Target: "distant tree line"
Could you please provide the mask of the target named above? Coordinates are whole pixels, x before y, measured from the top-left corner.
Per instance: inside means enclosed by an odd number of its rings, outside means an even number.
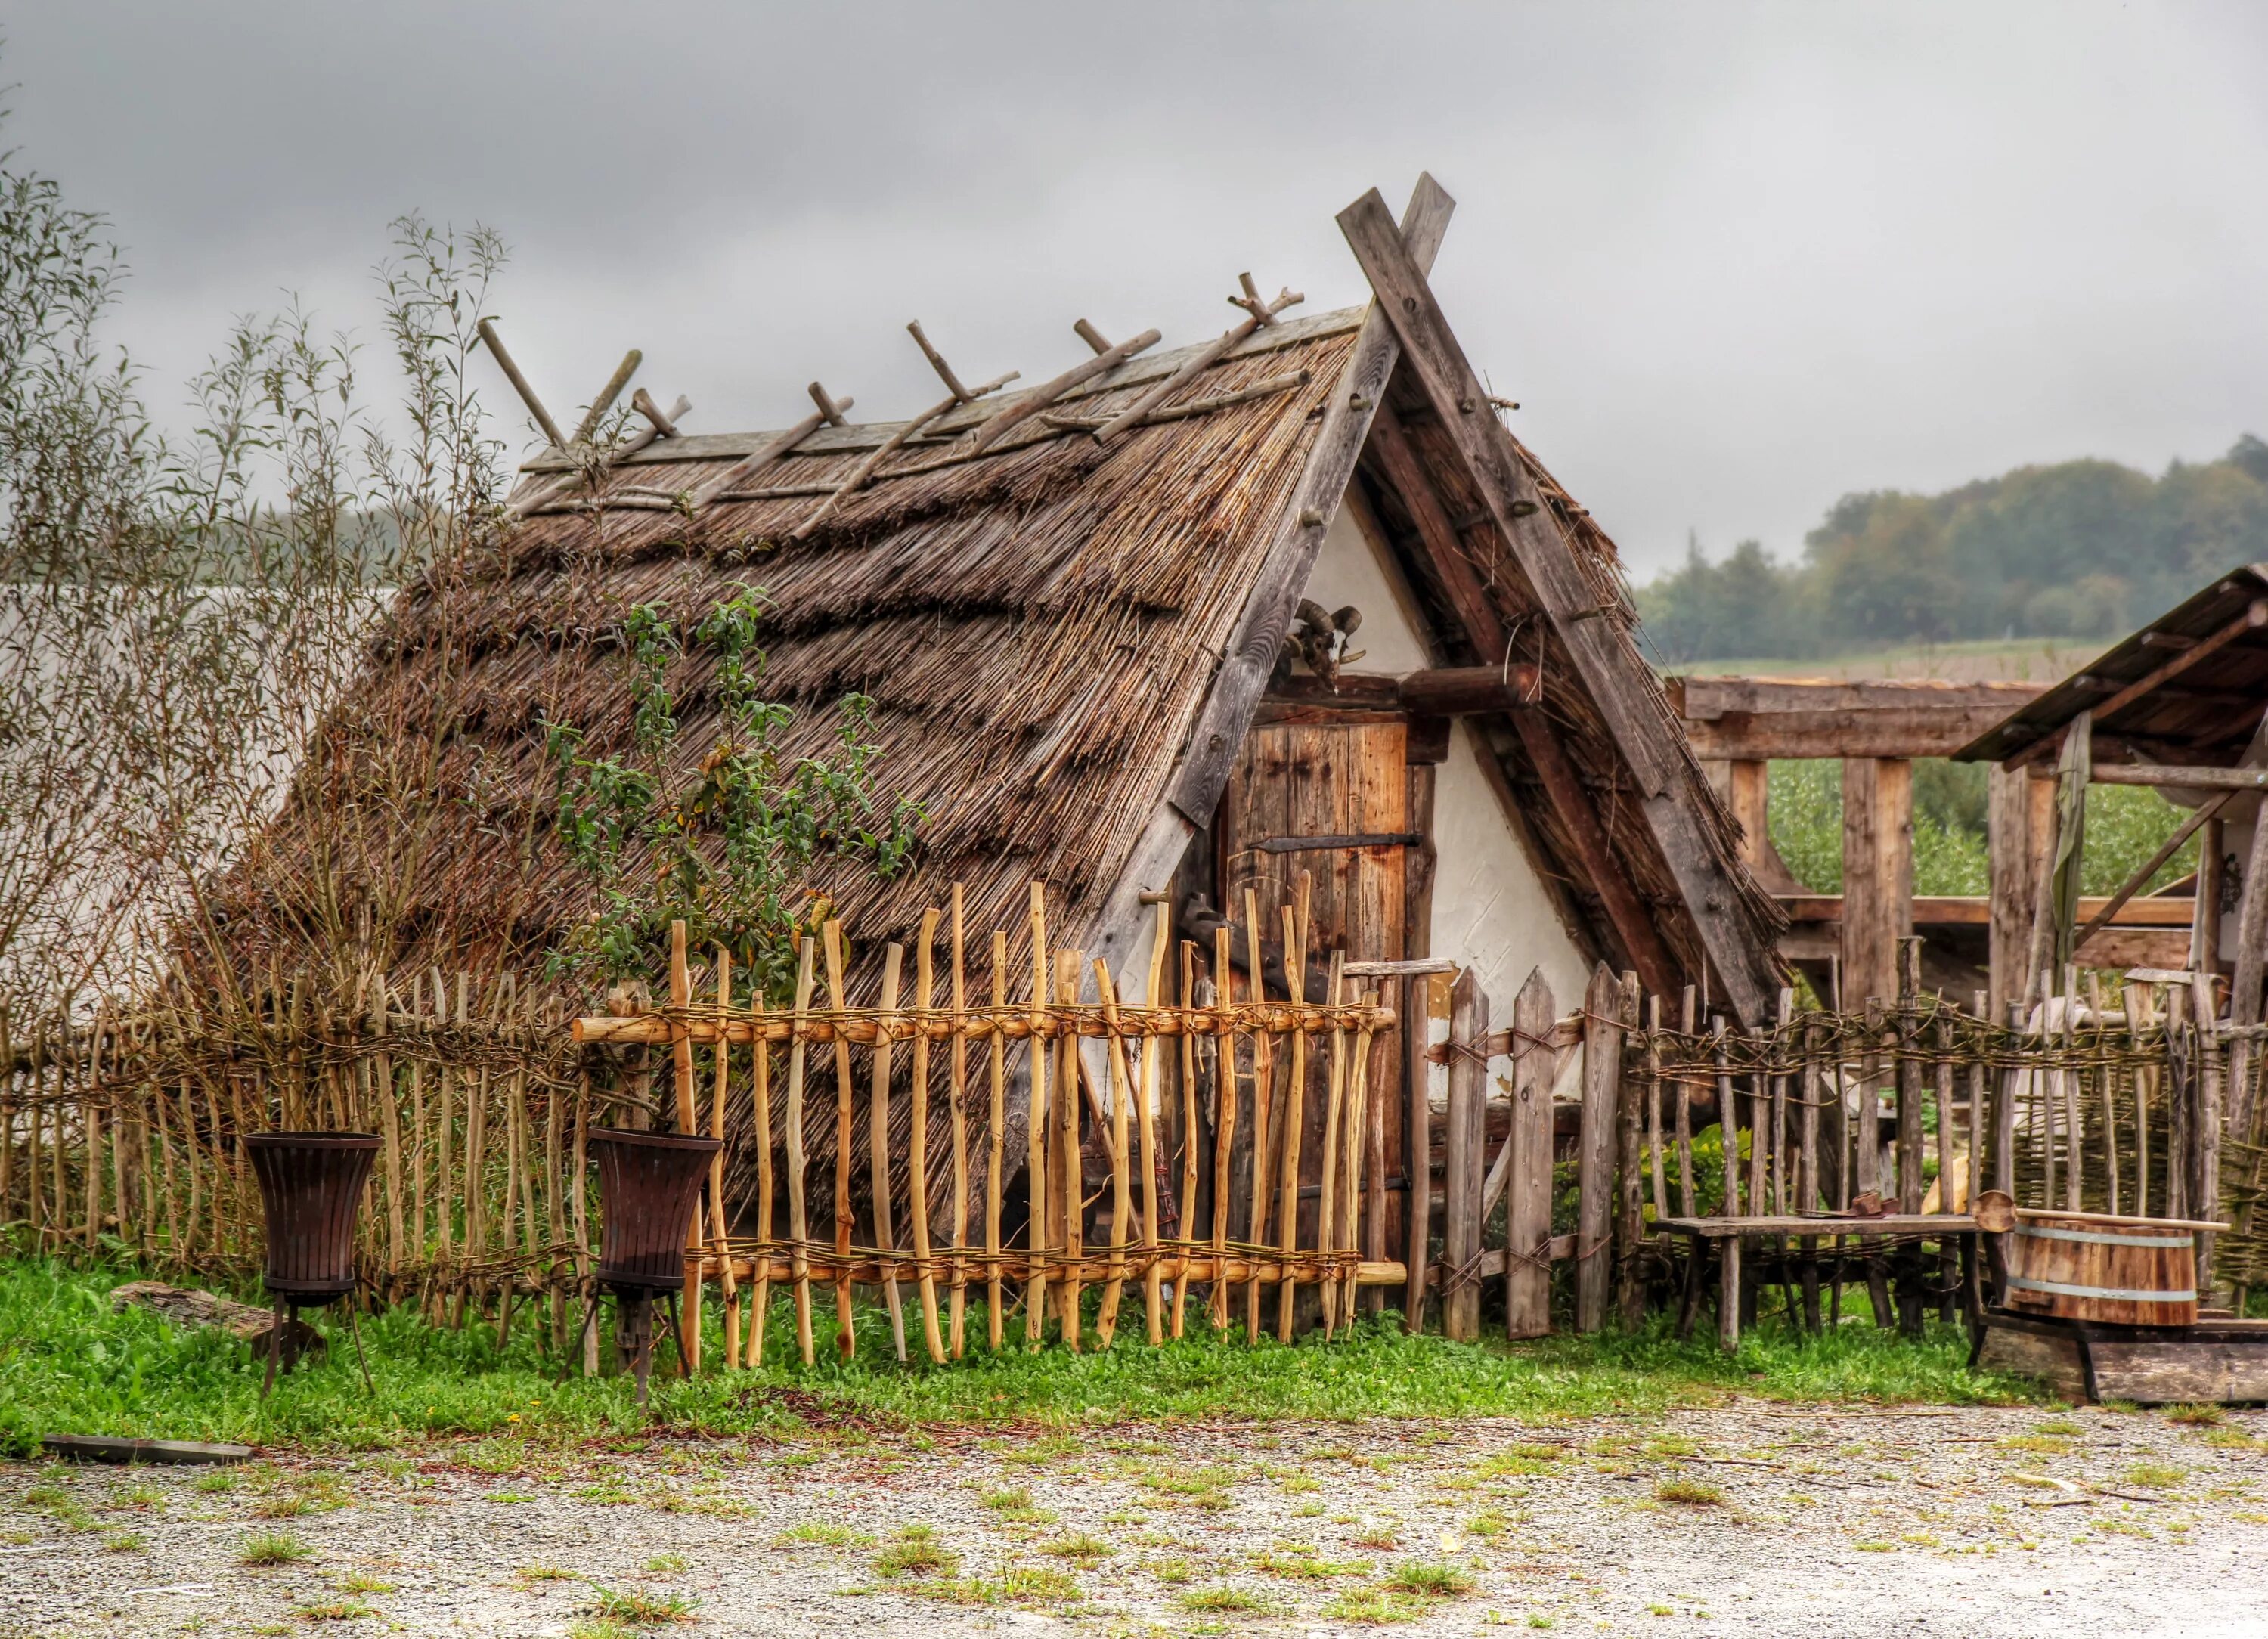
[[[1845,496],[1807,537],[1801,561],[1783,564],[1750,540],[1713,562],[1690,540],[1683,563],[1638,590],[1647,638],[1667,665],[1749,657],[1800,658],[1857,647],[2004,637],[2111,637],[2177,602],[2234,564],[2268,559],[2268,443],[2246,433],[2217,461],[2171,464],[2159,478],[2098,459],[2024,467],[1930,496],[1886,490]]]

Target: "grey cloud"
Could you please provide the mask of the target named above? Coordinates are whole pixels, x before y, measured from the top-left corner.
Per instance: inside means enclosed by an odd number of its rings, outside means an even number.
[[[1524,405],[1521,429],[1646,570],[1680,551],[1689,525],[1717,548],[1751,533],[1782,553],[1846,489],[1940,486],[2022,460],[2101,453],[2145,465],[2213,453],[2263,415],[2268,224],[2250,204],[2268,154],[2268,22],[2238,5],[1220,5],[125,4],[4,7],[14,144],[117,222],[138,271],[122,330],[161,383],[194,365],[230,314],[298,290],[336,321],[368,326],[367,271],[397,210],[496,224],[517,248],[500,299],[516,346],[562,402],[586,393],[633,342],[659,393],[692,395],[703,428],[777,423],[815,374],[878,415],[922,402],[933,386],[899,327],[917,315],[970,374],[1050,371],[1080,355],[1071,320],[1188,339],[1220,327],[1239,268],[1335,305],[1364,293],[1330,217],[1373,183],[1395,199],[1429,166],[1462,201],[1436,280],[1476,361]]]

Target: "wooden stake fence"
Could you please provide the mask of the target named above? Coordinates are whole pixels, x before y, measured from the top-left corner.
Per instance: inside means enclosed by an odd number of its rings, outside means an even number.
[[[891,1317],[892,1348],[902,1360],[910,1348],[902,1294],[913,1290],[923,1350],[938,1363],[963,1350],[966,1294],[982,1284],[990,1345],[1001,1346],[1007,1313],[1020,1305],[1025,1341],[1110,1347],[1130,1288],[1138,1288],[1148,1342],[1181,1334],[1189,1285],[1209,1286],[1218,1318],[1241,1297],[1248,1336],[1270,1315],[1279,1341],[1307,1314],[1334,1334],[1359,1286],[1402,1284],[1402,1264],[1363,1257],[1363,1155],[1344,1136],[1367,1128],[1373,1040],[1396,1020],[1371,994],[1353,996],[1336,960],[1322,999],[1238,1000],[1233,973],[1217,965],[1209,1001],[1165,999],[1174,947],[1162,905],[1141,1002],[1122,1000],[1108,967],[1048,944],[1045,900],[1035,885],[1028,920],[1032,954],[1027,996],[1011,996],[1005,930],[993,936],[990,1003],[974,1003],[958,898],[946,956],[945,1005],[938,1005],[940,911],[924,915],[912,957],[912,1006],[903,1006],[908,952],[893,944],[882,950],[879,1007],[847,1006],[850,941],[836,922],[803,941],[796,1004],[784,1012],[732,997],[724,959],[698,972],[681,946],[674,952],[666,1010],[576,1018],[571,1036],[583,1050],[668,1050],[682,1109],[706,1073],[711,1129],[755,1157],[755,1200],[705,1205],[688,1231],[688,1297],[713,1280],[727,1292],[725,1363],[762,1361],[762,1312],[774,1284],[792,1290],[798,1352],[810,1363],[817,1349],[808,1317],[815,1288],[836,1292],[838,1351],[856,1355],[853,1289],[878,1286]],[[832,1048],[834,1232],[814,1236],[805,1209],[814,1163],[805,1083],[812,1047]],[[1258,1108],[1279,1107],[1276,1142],[1256,1141],[1239,1168],[1233,1115],[1238,1067],[1249,1065]],[[1193,1182],[1201,1173],[1198,1124],[1187,1117],[1200,1100],[1224,1113],[1213,1125],[1210,1222],[1200,1225]],[[1022,1222],[1016,1224],[1003,1167],[1020,1136],[1024,1152]],[[862,1080],[867,1165],[864,1195],[852,1187]],[[1210,1068],[1182,1089],[1182,1121],[1172,1121],[1169,1073]],[[1309,1097],[1320,1100],[1321,1153],[1302,1149]],[[981,1210],[968,1173],[971,1128],[984,1170]],[[770,1089],[784,1060],[789,1096],[775,1124]],[[815,950],[826,973],[828,1006],[811,1007]],[[1171,1121],[1185,1150],[1176,1169],[1160,1136]],[[759,1294],[745,1321],[732,1295],[746,1286]],[[980,1083],[968,1073],[972,1049],[984,1054],[990,1074]],[[1296,958],[1305,930],[1294,915],[1285,925]],[[942,1163],[931,1142],[942,1128],[951,1138]],[[1196,948],[1182,946],[1182,971],[1194,974]],[[1230,1234],[1239,1205],[1246,1207],[1246,1235]],[[785,1224],[775,1209],[784,1165]],[[902,1144],[893,1114],[910,1113]]]
[[[236,1003],[0,1012],[0,1216],[22,1246],[69,1255],[114,1248],[160,1268],[242,1281],[258,1268],[261,1212],[239,1138],[284,1126],[351,1126],[381,1136],[360,1251],[373,1296],[510,1329],[516,1308],[560,1341],[593,1276],[600,1204],[589,1189],[593,1126],[673,1124],[726,1140],[688,1242],[688,1269],[722,1299],[725,1366],[762,1365],[774,1296],[784,1286],[797,1355],[814,1358],[814,1291],[834,1293],[837,1349],[856,1352],[855,1290],[898,1298],[891,1344],[942,1363],[967,1352],[968,1305],[985,1307],[979,1344],[1109,1345],[1133,1300],[1150,1342],[1183,1334],[1193,1286],[1202,1317],[1254,1336],[1347,1325],[1360,1287],[1434,1290],[1452,1337],[1549,1330],[1556,1300],[1582,1330],[1640,1314],[1675,1268],[1658,1226],[1710,1216],[1755,1225],[1730,1305],[1778,1271],[1786,1311],[1814,1324],[1860,1277],[1891,1307],[1882,1259],[1928,1231],[1851,1213],[1957,1214],[1981,1187],[2007,1187],[2025,1205],[2232,1220],[2208,1252],[2224,1290],[2268,1281],[2268,1147],[2220,1136],[2232,1073],[2268,1055],[2229,1051],[2268,1032],[2217,1022],[2210,984],[2183,975],[2080,988],[1992,1020],[1916,986],[1852,1013],[1794,1012],[1742,1033],[1599,969],[1570,1016],[1535,975],[1493,1031],[1476,974],[1457,978],[1448,1043],[1409,1055],[1410,1177],[1384,1179],[1366,1136],[1386,1129],[1369,1076],[1401,1022],[1335,959],[1320,999],[1255,998],[1263,952],[1173,943],[1162,912],[1141,986],[1049,944],[1046,900],[1035,890],[1021,959],[1005,929],[971,940],[961,900],[923,919],[912,952],[868,952],[882,1006],[851,1007],[852,946],[839,923],[805,939],[788,1006],[733,995],[731,964],[680,947],[659,1010],[577,1018],[515,975],[431,973],[327,1005],[313,979],[275,974]],[[1903,1315],[1951,1297],[1963,1272],[1942,1253],[1899,1274]],[[1398,1187],[1407,1198],[1407,1258],[1390,1260],[1381,1210]],[[1297,907],[1286,922],[1287,974],[1307,974]],[[809,1221],[814,1186],[834,1204],[826,1224]],[[1738,1142],[1707,1151],[1729,1110]]]

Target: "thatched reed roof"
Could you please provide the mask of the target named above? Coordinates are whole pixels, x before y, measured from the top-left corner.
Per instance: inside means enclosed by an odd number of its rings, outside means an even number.
[[[804,537],[795,535],[827,494],[904,423],[827,426],[725,498],[681,505],[777,435],[667,437],[512,529],[488,560],[406,590],[373,647],[363,687],[331,724],[320,757],[333,790],[374,794],[350,825],[337,803],[294,803],[233,881],[231,942],[254,964],[342,879],[398,910],[394,970],[532,959],[591,908],[542,825],[551,788],[541,724],[566,720],[612,751],[627,738],[628,673],[617,650],[619,623],[632,603],[659,603],[688,621],[744,584],[769,597],[767,694],[797,709],[791,753],[828,750],[838,698],[856,689],[875,700],[880,789],[926,805],[916,866],[895,880],[821,883],[865,948],[903,936],[959,882],[967,889],[973,949],[994,927],[1018,928],[1029,881],[1042,879],[1065,940],[1088,942],[1172,781],[1285,518],[1357,346],[1366,312],[1350,309],[1263,327],[1174,393],[1161,418],[1103,445],[1091,430],[1174,371],[1196,349],[1138,356],[1069,394],[979,455],[965,435],[1014,394],[961,408],[927,428]],[[1697,979],[1708,961],[1697,915],[1722,919],[1768,952],[1778,913],[1737,862],[1731,821],[1709,791],[1656,685],[1654,703],[1681,787],[1678,845],[1727,885],[1719,903],[1689,906],[1625,750],[1589,702],[1508,555],[1483,525],[1465,533],[1466,551],[1526,658],[1543,658],[1546,704],[1596,815],[1571,820],[1542,795],[1514,735],[1490,733],[1530,820],[1528,842],[1583,944],[1620,966],[1630,954],[1601,907],[1573,832],[1594,823],[1677,964]],[[1634,620],[1609,540],[1522,450],[1618,642]],[[1430,429],[1403,368],[1387,396],[1453,513],[1478,513],[1471,481]],[[717,716],[707,662],[688,659],[674,676],[689,762],[713,743]],[[1359,482],[1391,537],[1412,533],[1393,478],[1366,459]],[[1486,662],[1443,599],[1435,596],[1439,646],[1458,658]],[[567,467],[555,453],[529,464],[526,495]],[[1436,578],[1413,557],[1410,578],[1425,592]]]

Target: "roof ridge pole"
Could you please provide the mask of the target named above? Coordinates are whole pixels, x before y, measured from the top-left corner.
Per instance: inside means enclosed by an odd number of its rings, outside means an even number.
[[[882,463],[916,436],[955,408],[989,395],[1020,377],[1020,371],[1011,371],[971,390],[964,386],[925,336],[917,320],[909,322],[906,327],[948,387],[948,396],[906,423],[879,446],[857,463],[834,491],[828,495],[788,534],[791,540],[803,540],[838,507],[843,499],[866,486]]]
[[[1129,341],[1098,349],[1096,356],[1024,394],[976,428],[971,452],[980,452],[993,445],[1015,426],[1052,404],[1076,387],[1117,367],[1128,358],[1156,344],[1162,334],[1153,327]],[[1081,318],[1073,327],[1091,347],[1102,339],[1092,325]]]
[[[1248,318],[1199,350],[1168,377],[1139,396],[1133,404],[1094,431],[1097,443],[1107,444],[1145,420],[1160,405],[1259,329],[1277,323],[1278,313],[1305,300],[1304,294],[1284,288],[1272,302],[1262,303],[1249,271],[1238,276],[1245,294],[1226,298],[1233,304],[1247,310]]]
[[[823,425],[841,425],[856,400],[848,394],[839,401],[832,399],[820,383],[814,381],[807,388],[819,408],[696,492],[690,503],[696,511],[727,495],[735,486],[744,483],[788,455]]]
[[[482,317],[477,323],[476,331],[550,445],[564,455],[571,446],[502,342],[492,319]]]
[[[573,436],[573,442],[578,445],[591,443],[602,420],[641,364],[643,356],[640,349],[629,349],[615,371],[592,401]]]
[[[1395,334],[1373,301],[1340,374],[1293,489],[1272,521],[1268,546],[1204,698],[1181,739],[1181,761],[1085,937],[1089,952],[1121,965],[1145,923],[1139,895],[1165,886],[1197,828],[1210,822],[1333,517],[1343,499],[1401,349]],[[1403,217],[1402,232],[1410,254],[1420,266],[1431,267],[1454,211],[1454,202],[1427,173],[1420,176]]]
[[[689,414],[694,407],[690,400],[681,394],[666,413],[659,408],[643,387],[633,396],[633,406],[649,424],[603,453],[599,463],[600,472],[607,471],[663,437],[677,436],[675,423]],[[548,487],[540,487],[506,508],[507,520],[523,517],[557,503],[585,481],[585,472],[578,466]]]
[[[1735,913],[1744,886],[1708,843],[1699,773],[1675,739],[1656,683],[1625,632],[1610,621],[1594,619],[1598,599],[1556,520],[1546,511],[1509,432],[1487,408],[1487,394],[1432,291],[1425,268],[1405,248],[1383,201],[1373,188],[1339,214],[1338,222],[1411,366],[1412,373],[1479,492],[1487,513],[1531,587],[1554,636],[1569,655],[1636,783],[1649,830],[1692,915],[1706,959],[1726,985],[1727,1003],[1744,1025],[1767,1021],[1776,1003],[1781,968],[1771,941]]]

